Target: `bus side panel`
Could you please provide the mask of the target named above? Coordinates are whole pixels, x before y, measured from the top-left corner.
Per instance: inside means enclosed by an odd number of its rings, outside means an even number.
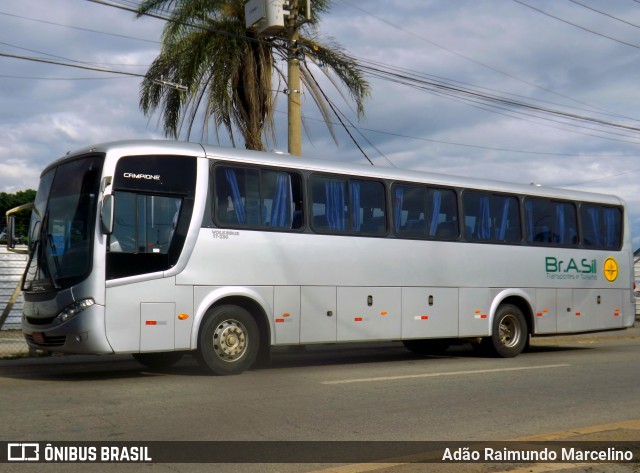
[[[458,288],[432,288],[404,287],[402,291],[402,339],[416,339],[436,337],[457,337],[459,332],[458,307]]]
[[[460,288],[460,294],[459,317],[459,337],[466,337],[489,336],[491,332],[490,307],[495,295],[491,292],[498,292],[489,288]]]
[[[578,331],[576,317],[573,312],[573,289],[557,289],[556,293],[557,301],[557,332],[562,333]]]
[[[301,316],[300,339],[301,343],[333,342],[337,341],[337,291],[335,286],[307,286],[301,288]]]
[[[190,334],[193,320],[191,316],[181,321],[177,316],[182,313],[189,315],[193,314],[193,290],[191,286],[175,286],[175,278],[160,278],[106,288],[106,329],[107,337],[116,352],[167,351],[178,349],[188,349],[190,345]],[[171,315],[167,305],[171,305]]]
[[[300,323],[301,293],[300,286],[276,286],[274,289],[274,325],[272,328],[275,338],[275,344],[298,344],[300,341]]]
[[[174,336],[175,326],[175,303],[140,303],[140,310],[141,315],[140,326],[140,351],[168,351],[175,349],[175,340]]]
[[[621,313],[622,295],[622,290],[618,289],[573,289],[574,307],[575,305],[574,315],[578,321],[578,330],[590,330],[622,328],[622,317]]]
[[[534,317],[534,334],[551,334],[556,333],[557,329],[558,311],[556,289],[536,289],[535,292],[536,297]]]
[[[337,340],[342,341],[381,340],[397,339],[401,337],[401,289],[394,287],[338,287],[337,291],[338,313]]]

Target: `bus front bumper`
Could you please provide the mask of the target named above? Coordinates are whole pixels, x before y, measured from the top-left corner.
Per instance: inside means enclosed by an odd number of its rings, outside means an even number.
[[[45,324],[29,323],[29,319],[23,316],[22,323],[22,330],[29,348],[54,352],[82,354],[108,354],[114,352],[106,338],[104,314],[104,306],[94,305],[65,322],[60,322],[57,317],[50,323]]]

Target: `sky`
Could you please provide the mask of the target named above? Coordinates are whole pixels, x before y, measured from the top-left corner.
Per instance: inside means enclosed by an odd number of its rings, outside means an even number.
[[[336,121],[337,144],[333,141],[307,92],[302,98],[306,134],[303,138],[303,156],[379,165],[615,194],[627,201],[635,248],[640,245],[640,2],[635,0],[334,0],[332,10],[323,16],[319,28],[322,39],[333,39],[355,58],[386,72],[382,79],[365,72],[370,88],[363,119],[357,120],[353,103],[343,98],[326,79],[321,83],[339,110],[355,126],[348,128],[362,151]],[[0,0],[0,193],[36,188],[42,167],[71,150],[101,142],[125,139],[164,139],[157,115],[145,117],[138,105],[140,77],[98,72],[23,59],[27,57],[143,75],[159,51],[164,21],[152,18],[136,19],[134,13],[86,0]],[[278,92],[275,149],[286,151],[286,96]],[[229,146],[229,139],[210,131],[204,139],[197,131],[187,139]],[[407,78],[405,83],[388,80],[391,72]],[[134,5],[136,0],[111,0],[119,5]]]

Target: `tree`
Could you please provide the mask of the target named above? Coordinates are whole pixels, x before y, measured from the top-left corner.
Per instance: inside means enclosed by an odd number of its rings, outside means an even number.
[[[19,191],[14,194],[0,192],[0,230],[4,229],[6,222],[5,217],[6,211],[24,204],[35,202],[36,191],[31,189],[23,191]],[[30,211],[22,211],[16,215],[16,227],[15,231],[16,235],[26,235],[28,230],[30,218]]]
[[[319,15],[328,11],[331,0],[312,0],[312,18],[302,25],[298,24],[275,37],[263,38],[246,29],[244,13],[245,0],[143,0],[138,11],[138,17],[145,14],[168,15],[169,19],[163,31],[161,51],[148,70],[141,86],[140,106],[147,117],[160,110],[165,136],[177,139],[183,129],[190,136],[197,121],[202,120],[201,137],[205,137],[212,119],[217,138],[220,128],[225,129],[235,147],[234,128],[244,137],[246,149],[264,150],[263,139],[275,141],[274,112],[277,91],[286,80],[286,59],[297,50],[303,52],[323,67],[319,69],[329,76],[335,86],[340,87],[332,74],[345,86],[355,102],[359,118],[364,114],[363,102],[370,92],[355,59],[351,57],[333,41],[323,43],[319,38],[317,27]],[[316,80],[309,65],[302,61],[301,75],[306,88],[323,115],[326,124],[335,140],[331,124],[331,108],[327,97]],[[186,91],[165,84],[178,84],[186,87]],[[289,40],[295,32],[298,39],[294,45]],[[271,84],[274,80],[278,82],[276,88]]]

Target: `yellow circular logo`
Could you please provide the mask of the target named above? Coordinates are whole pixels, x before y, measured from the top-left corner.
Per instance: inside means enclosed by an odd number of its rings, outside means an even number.
[[[619,270],[617,262],[614,258],[608,257],[605,262],[603,270],[605,278],[610,282],[615,281],[618,275]]]

